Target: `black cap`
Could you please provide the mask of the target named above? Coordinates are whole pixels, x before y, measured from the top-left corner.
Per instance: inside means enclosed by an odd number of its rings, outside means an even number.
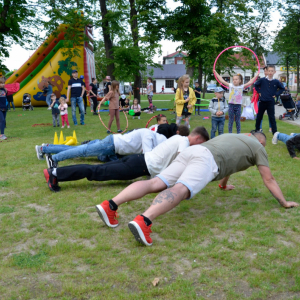
[[[169,138],[176,134],[178,127],[175,123],[170,123],[172,124],[162,124],[158,126],[157,133],[162,134],[168,139]]]
[[[78,71],[76,70],[72,70],[72,75],[74,73],[78,73]]]

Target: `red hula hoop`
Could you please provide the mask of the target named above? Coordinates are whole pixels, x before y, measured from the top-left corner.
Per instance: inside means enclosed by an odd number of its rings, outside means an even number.
[[[256,54],[255,53],[255,52],[248,48],[244,46],[240,46],[239,45],[235,46],[231,46],[223,50],[217,57],[215,61],[213,66],[213,70],[215,70],[215,68],[218,58],[226,51],[232,48],[244,48],[248,50],[255,56],[258,66],[258,71],[260,71],[260,65],[259,60]],[[227,88],[227,86],[223,85],[218,79],[215,75],[215,72],[214,75],[216,79],[222,86]],[[245,85],[245,87],[249,86],[250,85]],[[258,77],[257,75],[256,77]]]
[[[101,122],[104,127],[108,130],[109,130],[102,120],[101,116],[100,115],[101,102],[100,102],[98,111],[98,115]],[[128,128],[128,119],[126,113],[123,111],[124,114],[126,119],[126,124],[127,122],[125,130],[124,130],[119,134],[121,134],[125,133]],[[112,134],[118,134],[116,133],[111,131]]]

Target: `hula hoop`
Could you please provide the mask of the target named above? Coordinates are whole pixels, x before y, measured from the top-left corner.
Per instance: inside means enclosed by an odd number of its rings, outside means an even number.
[[[148,128],[148,126],[151,121],[159,115],[155,115],[157,116],[152,116],[147,123],[145,128]],[[168,122],[167,123],[168,125]]]
[[[255,56],[258,66],[258,71],[260,71],[260,65],[259,60],[256,54],[255,53],[255,52],[248,48],[244,46],[240,46],[238,45],[236,46],[231,46],[223,50],[217,57],[214,63],[213,67],[213,71],[215,71],[215,68],[217,61],[222,54],[226,51],[232,48],[243,48],[248,50]],[[216,79],[223,87],[227,88],[227,86],[223,85],[218,79],[215,74],[214,72],[214,75]],[[251,86],[246,84],[244,87],[247,88],[245,87]],[[257,75],[255,78],[256,78],[259,76]]]
[[[108,130],[109,130],[102,120],[101,116],[100,115],[101,102],[100,102],[98,110],[97,110],[99,118],[103,126]],[[124,130],[119,134],[121,134],[125,133],[128,128],[128,119],[126,113],[122,110],[124,114],[126,119],[126,124],[127,122],[125,130]],[[118,134],[114,132],[113,132],[110,130],[112,134]]]

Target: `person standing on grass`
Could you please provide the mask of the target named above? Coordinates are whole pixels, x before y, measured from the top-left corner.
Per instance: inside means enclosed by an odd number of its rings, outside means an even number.
[[[86,86],[84,81],[84,77],[82,74],[80,77],[81,81],[82,80],[85,90],[83,96],[84,105],[85,113],[86,115],[87,103],[87,99]],[[80,114],[80,111],[79,112]]]
[[[7,108],[9,112],[11,109],[10,103],[12,106],[14,112],[15,110],[15,106],[13,100],[14,102],[13,95],[14,94],[8,95],[7,96],[7,103],[8,101]]]
[[[59,118],[60,112],[59,108],[60,104],[58,100],[57,102],[56,95],[53,93],[51,96],[51,100],[52,102],[50,106],[52,110],[53,127],[56,127],[56,123],[58,128],[59,126],[60,128]]]
[[[7,89],[3,86],[5,85],[5,81],[4,78],[0,78],[0,140],[6,140],[7,138],[4,133],[6,125],[6,121],[7,105]]]
[[[149,104],[149,112],[147,113],[152,114],[153,112],[153,105],[152,101],[153,95],[153,83],[152,83],[153,81],[151,77],[148,77],[147,82],[148,83],[147,86],[147,96]]]
[[[110,118],[109,120],[107,134],[111,134],[111,126],[114,119],[116,117],[117,131],[119,133],[123,132],[120,128],[120,120],[119,101],[120,94],[119,91],[119,82],[115,80],[111,82],[111,91],[109,91],[101,101],[98,107],[98,109],[100,109],[100,105],[106,101],[109,100],[109,112]]]
[[[274,75],[276,72],[276,68],[272,65],[267,65],[267,72],[268,76],[264,78],[259,79],[254,85],[256,89],[260,94],[258,112],[256,120],[256,130],[259,131],[260,129],[260,124],[266,109],[268,114],[269,120],[271,124],[273,134],[277,133],[277,128],[275,116],[275,98],[281,94],[284,90],[284,87],[280,81],[276,79],[273,79]]]
[[[51,96],[53,92],[53,90],[52,85],[50,81],[48,81],[45,88],[44,89],[45,93],[46,91],[46,102],[48,106],[48,110],[51,110],[51,106],[50,108],[52,102],[51,101]]]
[[[77,70],[72,70],[72,78],[69,80],[68,85],[67,95],[66,102],[70,101],[69,100],[69,95],[71,92],[71,96],[72,118],[75,126],[76,124],[77,126],[76,109],[76,104],[78,104],[80,111],[80,124],[82,125],[86,124],[84,122],[84,109],[83,100],[82,98],[85,91],[85,88],[83,83],[81,79],[78,78],[78,74]]]
[[[208,108],[212,115],[211,122],[212,120],[211,138],[214,138],[217,130],[218,130],[219,135],[224,134],[225,115],[228,110],[228,106],[225,98],[224,97],[224,92],[223,88],[219,87],[218,86],[215,90],[215,95],[216,97],[211,100]]]
[[[195,93],[191,87],[189,87],[190,82],[190,78],[188,74],[181,76],[178,82],[178,87],[176,93],[175,99],[176,107],[177,118],[176,119],[176,124],[179,126],[184,116],[185,120],[185,125],[190,128],[190,127],[189,123],[191,114],[193,110],[193,107],[196,101]]]
[[[91,88],[89,92],[90,97],[91,101],[91,104],[93,104],[93,115],[98,115],[97,112],[97,103],[98,105],[97,98],[97,89],[98,91],[97,84],[97,80],[96,78],[92,78],[92,83],[90,83],[90,86]]]
[[[233,84],[229,83],[226,81],[214,70],[214,72],[219,81],[225,86],[229,86],[229,95],[228,108],[229,106],[228,113],[229,118],[228,127],[228,132],[232,134],[234,119],[236,123],[237,134],[241,132],[241,121],[240,123],[241,115],[242,111],[241,108],[243,97],[244,84],[243,83],[243,78],[241,74],[233,75]],[[249,85],[249,86],[253,84],[256,79],[256,75],[246,84]],[[257,76],[259,75],[258,73]]]
[[[267,154],[264,148],[266,144],[266,138],[264,134],[259,132],[253,132],[248,134],[224,134],[200,145],[194,145],[183,150],[169,166],[154,178],[146,181],[137,181],[130,185],[115,197],[109,200],[104,201],[96,207],[99,215],[104,223],[110,227],[115,227],[119,225],[117,218],[117,210],[119,206],[126,202],[139,199],[150,193],[156,193],[160,192],[154,199],[151,206],[144,212],[136,217],[133,221],[129,222],[128,226],[137,241],[147,246],[152,246],[152,238],[150,237],[152,222],[159,216],[175,208],[181,201],[192,198],[206,186],[211,181],[219,181],[219,188],[223,190],[231,190],[235,188],[233,185],[227,185],[230,175],[247,169],[252,166],[256,165],[260,173],[265,185],[279,204],[285,208],[292,208],[300,205],[295,202],[290,202],[286,201],[275,179],[272,175],[269,166]]]
[[[59,101],[60,105],[59,104],[58,108],[60,112],[62,123],[62,127],[60,128],[64,128],[66,121],[67,127],[68,128],[70,128],[68,118],[68,106],[64,97],[60,97]]]
[[[199,83],[197,82],[195,82],[195,88],[194,90],[195,94],[197,101],[196,99],[196,104],[200,105],[201,103],[201,93],[202,91],[200,87],[199,88]],[[196,106],[195,109],[195,116],[197,111],[198,111],[198,115],[200,116],[201,115],[200,112],[200,106]]]

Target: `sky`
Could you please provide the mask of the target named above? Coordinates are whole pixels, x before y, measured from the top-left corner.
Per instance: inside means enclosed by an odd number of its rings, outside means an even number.
[[[9,58],[5,59],[3,63],[11,70],[19,69],[23,64],[23,63],[27,61],[32,54],[33,54],[34,50],[27,50],[18,45],[12,45],[12,46],[9,52],[10,55]],[[156,55],[154,58],[154,62],[158,63],[162,63],[162,57],[174,52],[175,52],[177,47],[182,44],[179,42],[174,42],[167,40],[162,40],[160,44],[162,45],[162,55]],[[271,14],[272,19],[272,23],[270,25],[270,33],[278,28],[279,24],[280,14],[277,10]],[[178,1],[177,3],[172,0],[167,0],[167,7],[171,9],[175,9],[179,5]]]

